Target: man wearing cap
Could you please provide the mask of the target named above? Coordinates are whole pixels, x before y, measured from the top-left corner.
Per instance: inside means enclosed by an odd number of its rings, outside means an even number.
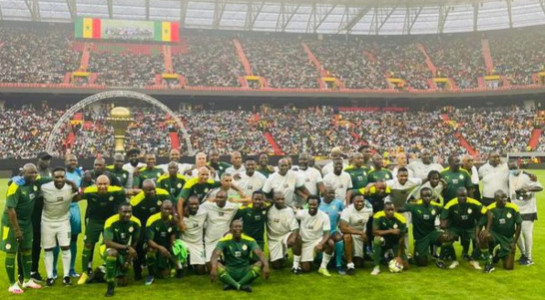
[[[139,159],[140,154],[140,150],[136,148],[131,148],[127,153],[127,155],[129,162],[124,165],[123,164],[123,169],[127,170],[129,172],[128,185],[129,183],[132,188],[134,179],[133,175],[135,171],[141,168],[146,166],[145,164],[140,162]]]

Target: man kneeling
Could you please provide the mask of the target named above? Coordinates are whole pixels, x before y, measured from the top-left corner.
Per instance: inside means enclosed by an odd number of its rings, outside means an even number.
[[[210,273],[211,281],[214,283],[219,274],[219,279],[225,283],[223,290],[231,290],[229,289],[242,290],[248,292],[252,291],[249,284],[259,276],[262,269],[264,278],[268,280],[269,274],[269,265],[261,250],[254,239],[242,233],[242,221],[236,220],[231,223],[230,234],[219,240],[213,253],[211,259],[211,269]],[[259,261],[251,265],[253,255],[258,257]],[[217,261],[223,254],[224,265]]]
[[[130,204],[126,202],[121,204],[118,209],[119,213],[106,220],[103,237],[104,243],[100,248],[100,252],[106,264],[106,279],[108,286],[105,297],[110,297],[114,295],[115,279],[119,278],[122,285],[126,284],[126,273],[132,261],[138,255],[135,249],[140,235],[141,223],[136,217],[132,216],[132,208]]]

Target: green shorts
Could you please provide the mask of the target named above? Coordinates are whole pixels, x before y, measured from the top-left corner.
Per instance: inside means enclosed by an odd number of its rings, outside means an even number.
[[[126,268],[124,266],[127,260],[127,253],[123,253],[123,251],[118,251],[117,261],[116,266],[115,273],[114,277],[123,277],[127,275],[128,269],[124,269]],[[100,248],[100,254],[104,261],[105,262],[108,255],[108,251],[107,250],[106,245],[101,245]]]
[[[426,257],[430,254],[429,249],[430,245],[435,245],[439,243],[439,239],[443,233],[443,232],[440,231],[436,229],[421,239],[417,240],[416,239],[414,245],[415,257],[417,258]]]
[[[499,247],[498,256],[501,258],[505,258],[509,256],[510,254],[514,254],[515,249],[512,249],[511,245],[513,244],[513,237],[507,237],[504,235],[497,233],[493,231],[489,231],[492,237],[492,241],[490,243],[493,247],[494,248]]]
[[[238,281],[251,271],[251,266],[247,266],[249,267],[225,267],[227,272],[234,280]]]
[[[32,249],[33,235],[33,231],[32,224],[28,224],[26,225],[20,225],[22,232],[23,236],[23,240],[21,244],[18,243],[15,236],[15,232],[11,226],[2,225],[2,238],[0,242],[0,250],[1,250],[7,253],[15,253],[19,250],[28,250]]]
[[[104,227],[105,221],[92,219],[87,219],[85,231],[84,242],[92,244],[97,243],[104,230]]]
[[[466,229],[454,227],[448,228],[448,232],[452,235],[454,235],[456,240],[460,237],[460,240],[475,240],[475,228],[470,229]]]

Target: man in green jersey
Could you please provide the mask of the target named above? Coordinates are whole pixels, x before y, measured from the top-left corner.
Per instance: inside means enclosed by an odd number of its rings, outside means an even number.
[[[486,208],[478,201],[472,198],[468,197],[468,190],[464,187],[459,187],[457,193],[457,197],[449,201],[445,206],[440,216],[442,229],[447,231],[455,242],[459,237],[462,247],[462,255],[464,260],[468,261],[476,269],[481,269],[476,259],[479,255],[479,251],[476,246],[475,233],[475,229],[482,216],[486,213]],[[451,242],[445,244],[441,252],[441,258],[446,259],[449,255],[453,260],[449,268],[452,269],[456,268],[459,264],[456,258],[455,252]],[[469,247],[471,242],[473,242],[473,255],[469,257]]]
[[[161,211],[161,206],[164,201],[172,199],[168,191],[160,188],[157,188],[154,181],[150,179],[145,179],[142,184],[142,191],[130,199],[130,203],[133,208],[133,215],[146,225],[149,217],[154,214]],[[137,259],[134,264],[134,272],[135,280],[140,280],[142,277],[142,270],[141,265],[145,260],[145,255],[144,244],[146,241],[146,231],[143,231],[140,237],[136,248],[138,255]]]
[[[156,166],[156,158],[155,154],[149,154],[145,155],[145,160],[146,166],[140,169],[139,168],[138,176],[134,176],[134,186],[142,188],[144,180],[149,179],[155,181],[163,174],[163,170],[159,167]]]
[[[443,190],[443,195],[444,203],[446,203],[456,197],[457,197],[457,192],[459,188],[463,187],[468,190],[468,195],[472,198],[473,189],[473,185],[471,181],[471,176],[465,169],[461,168],[461,164],[460,159],[457,155],[450,155],[448,158],[448,162],[449,166],[440,172],[441,178],[445,180],[446,186]]]
[[[269,265],[261,250],[254,239],[242,233],[243,224],[239,219],[232,222],[230,233],[219,241],[213,253],[211,260],[211,269],[210,273],[211,281],[214,282],[218,276],[221,281],[225,283],[224,290],[228,290],[233,289],[251,292],[252,290],[249,284],[259,276],[262,269],[264,278],[268,280],[269,274]],[[259,260],[252,265],[252,255],[258,256]],[[219,263],[217,259],[222,255],[224,259],[224,264]]]
[[[85,216],[86,224],[84,242],[84,248],[82,254],[82,272],[78,284],[85,284],[88,279],[89,271],[92,265],[92,255],[95,245],[99,240],[100,236],[103,232],[105,222],[110,217],[115,214],[120,204],[125,203],[126,199],[124,189],[118,186],[111,186],[108,176],[104,175],[100,175],[97,179],[95,185],[85,188],[82,196],[82,200],[87,200],[87,208]]]
[[[132,206],[125,202],[120,204],[118,209],[119,213],[107,219],[104,228],[104,242],[100,249],[101,256],[105,259],[106,270],[107,291],[105,297],[110,297],[114,295],[115,279],[119,277],[121,285],[126,285],[126,275],[129,265],[137,257],[136,248],[136,244],[140,235],[141,227],[140,221],[132,215]]]
[[[262,191],[257,191],[252,193],[252,202],[249,206],[245,207],[241,207],[237,212],[234,219],[241,219],[243,223],[243,232],[255,240],[261,249],[264,249],[264,238],[265,228],[267,221],[267,217],[268,205],[264,201],[265,197]]]
[[[414,255],[417,266],[426,266],[428,263],[429,249],[430,245],[439,245],[447,241],[448,237],[442,230],[438,230],[435,226],[435,220],[440,215],[443,208],[439,203],[432,201],[433,197],[432,190],[428,187],[423,187],[420,192],[420,200],[404,204],[404,210],[411,213],[413,228],[413,236],[415,240],[414,245]],[[438,260],[438,265],[442,266],[443,262]]]
[[[104,175],[108,177],[111,186],[115,186],[122,187],[121,183],[116,176],[115,176],[106,169],[106,162],[103,157],[99,157],[94,160],[93,166],[93,170],[86,171],[81,183],[81,187],[85,188],[97,184],[97,180],[99,176]]]
[[[132,182],[130,185],[128,182],[129,177],[129,173],[127,170],[123,169],[124,161],[124,157],[121,153],[117,153],[113,156],[114,162],[113,160],[113,165],[109,165],[107,166],[107,170],[118,179],[122,187],[128,188],[126,189],[132,188]]]
[[[177,278],[181,277],[181,263],[175,259],[172,249],[174,243],[179,234],[177,225],[173,217],[173,203],[169,200],[164,200],[161,206],[161,211],[151,216],[146,223],[147,241],[148,249],[147,247],[146,261],[149,274],[144,284],[151,285],[157,275],[163,278],[169,275],[171,268],[177,268]]]
[[[522,220],[519,209],[515,204],[507,202],[508,196],[504,191],[499,190],[494,194],[495,202],[488,206],[486,218],[483,218],[480,226],[477,226],[477,235],[479,240],[479,244],[485,261],[485,267],[483,271],[487,273],[494,271],[493,260],[489,252],[489,247],[493,249],[499,248],[496,255],[503,260],[503,265],[505,269],[510,270],[514,269],[514,259],[516,248],[516,243],[520,236]],[[485,229],[481,231],[481,226],[485,226]]]
[[[216,173],[220,178],[226,170],[232,165],[228,163],[220,160],[219,152],[216,150],[212,150],[209,154],[210,160],[207,165],[213,168]]]
[[[371,170],[364,165],[364,155],[358,152],[352,156],[352,164],[347,167],[344,171],[348,173],[352,180],[353,189],[357,190],[361,188],[365,188],[368,183],[368,173]]]
[[[168,173],[161,176],[157,180],[157,186],[169,192],[173,200],[175,206],[180,196],[181,198],[181,193],[184,186],[188,179],[183,175],[179,174],[179,166],[177,162],[173,161],[168,164]]]
[[[22,265],[24,281],[21,288],[31,288],[38,289],[42,287],[30,278],[30,274],[32,263],[32,246],[33,238],[32,217],[35,201],[39,194],[39,184],[37,168],[34,164],[29,163],[24,165],[22,173],[25,183],[20,185],[14,182],[9,185],[6,197],[6,203],[4,212],[2,218],[2,234],[0,244],[0,249],[6,253],[5,265],[10,285],[8,292],[15,294],[21,294],[23,291],[16,281],[15,274],[15,259],[18,252],[22,257]]]
[[[373,245],[373,258],[374,268],[371,273],[371,275],[378,275],[380,272],[380,264],[387,250],[392,249],[395,258],[400,257],[403,261],[404,269],[408,269],[408,262],[404,247],[404,238],[406,238],[407,232],[406,219],[400,214],[395,212],[395,205],[391,202],[386,202],[384,205],[384,210],[377,213],[373,216],[373,231],[374,239],[372,243]]]
[[[374,169],[368,172],[368,177],[367,181],[370,183],[378,182],[383,181],[387,181],[393,179],[393,175],[392,174],[389,170],[384,168],[384,163],[383,158],[379,155],[377,154],[373,156],[373,161]]]

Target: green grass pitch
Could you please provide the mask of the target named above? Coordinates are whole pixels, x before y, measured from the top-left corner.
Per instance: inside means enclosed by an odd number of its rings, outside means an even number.
[[[128,287],[120,287],[116,289],[115,299],[163,299],[167,297],[171,299],[252,299],[395,299],[545,299],[545,225],[543,221],[545,214],[542,203],[545,199],[545,193],[538,193],[539,219],[535,224],[534,237],[534,257],[535,265],[528,267],[516,265],[513,271],[503,270],[500,263],[492,274],[485,274],[470,267],[467,262],[462,262],[456,270],[441,270],[432,265],[421,268],[413,266],[408,271],[398,274],[390,274],[384,266],[379,276],[370,276],[371,266],[367,262],[365,269],[358,269],[355,276],[339,276],[332,270],[333,277],[327,279],[316,272],[299,276],[291,274],[288,267],[281,271],[272,271],[269,281],[260,279],[253,283],[253,294],[232,291],[224,292],[220,283],[211,284],[208,276],[188,275],[181,279],[156,280],[152,286],[144,286],[143,281],[129,283]],[[106,288],[106,284],[92,284],[81,286],[63,287],[60,279],[54,287],[45,287],[40,290],[27,290],[23,295],[11,295],[7,292],[8,282],[4,267],[5,254],[0,251],[0,294],[2,299],[90,299],[103,298]],[[0,179],[0,208],[4,208],[7,179]],[[80,235],[76,268],[79,273],[83,235]],[[534,171],[541,181],[545,186],[545,171]],[[94,264],[102,263],[101,259],[95,255]],[[44,276],[43,260],[39,265]],[[516,259],[520,256],[517,249]],[[457,253],[461,253],[458,246]]]

